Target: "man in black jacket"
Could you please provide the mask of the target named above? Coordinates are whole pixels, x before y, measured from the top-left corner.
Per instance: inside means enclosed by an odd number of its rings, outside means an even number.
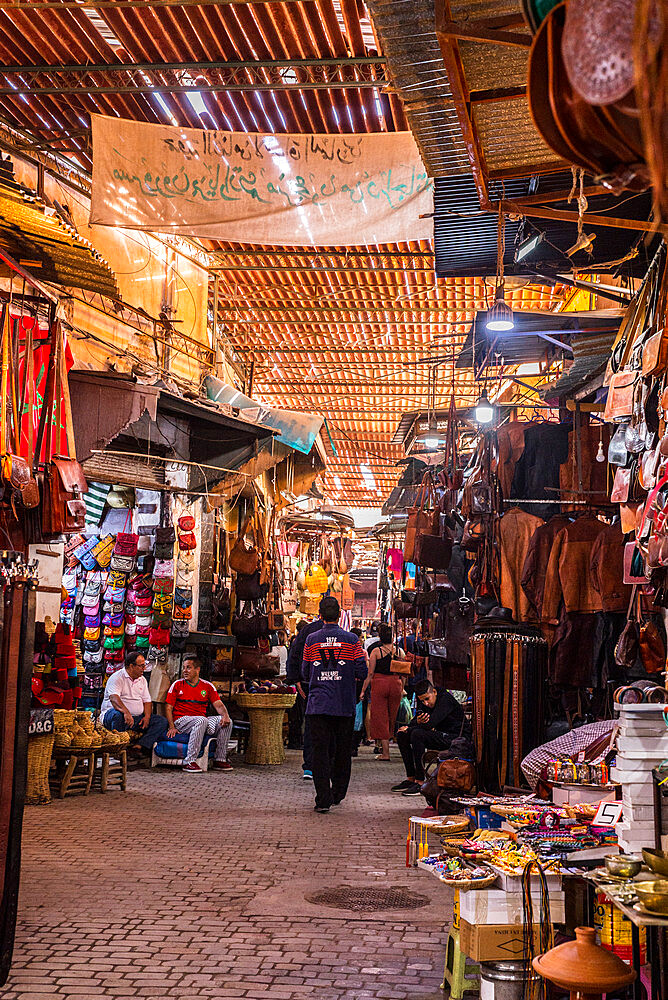
[[[397,741],[406,771],[406,780],[392,787],[392,791],[401,792],[405,795],[418,795],[425,776],[422,761],[426,750],[448,750],[454,740],[463,739],[464,743],[458,745],[458,755],[471,760],[473,753],[471,728],[462,707],[446,689],[436,689],[427,679],[416,684],[415,693],[418,701],[423,709],[408,725],[400,728],[397,733]]]

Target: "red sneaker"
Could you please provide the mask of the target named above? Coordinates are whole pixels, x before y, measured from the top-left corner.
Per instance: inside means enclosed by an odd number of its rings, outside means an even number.
[[[225,771],[231,771],[235,768],[227,761],[213,761],[213,768],[218,770]]]
[[[203,772],[197,763],[193,762],[183,766],[182,771],[187,773],[194,774],[202,774]]]

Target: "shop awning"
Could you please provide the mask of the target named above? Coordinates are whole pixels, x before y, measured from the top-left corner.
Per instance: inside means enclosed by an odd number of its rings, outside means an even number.
[[[115,298],[120,296],[114,275],[107,263],[88,241],[82,238],[73,227],[35,195],[15,181],[11,159],[0,160],[0,249],[8,253],[39,280],[88,290]]]
[[[216,402],[225,403],[244,412],[251,419],[278,432],[276,440],[305,454],[309,454],[324,423],[324,418],[319,415],[266,406],[241,393],[234,387],[212,376],[206,376],[205,385],[208,397]]]
[[[230,476],[244,475],[252,479],[280,460],[282,456],[272,454],[274,431],[247,419],[226,414],[213,405],[179,396],[160,383],[148,386],[109,372],[70,371],[70,380],[77,455],[88,474],[102,481],[128,481],[141,485],[137,478],[147,477],[155,489],[157,471],[169,461],[194,463],[190,468],[187,486],[190,490],[206,489]]]
[[[559,378],[541,390],[539,394],[542,399],[547,401],[572,395],[598,376],[603,374],[610,358],[613,345],[616,337],[616,333],[603,333],[598,335],[574,335],[571,342],[573,353],[573,363]]]

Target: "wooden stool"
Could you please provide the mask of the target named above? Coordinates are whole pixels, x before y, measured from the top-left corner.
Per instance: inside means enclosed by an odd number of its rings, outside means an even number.
[[[53,749],[52,760],[55,764],[55,775],[50,775],[49,782],[51,788],[57,797],[62,799],[68,794],[79,794],[88,795],[91,789],[95,759],[95,750],[91,749]],[[77,765],[83,761],[87,762],[87,768],[85,772],[76,772]]]
[[[94,751],[93,778],[93,787],[99,785],[100,792],[104,794],[110,786],[118,786],[121,791],[126,791],[127,781],[127,748],[123,747],[102,747]],[[113,763],[111,757],[117,758]]]

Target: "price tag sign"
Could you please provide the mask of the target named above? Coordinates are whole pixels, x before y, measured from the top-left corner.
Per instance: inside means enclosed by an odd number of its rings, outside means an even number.
[[[592,823],[595,826],[613,826],[620,821],[623,810],[623,802],[607,801],[600,804]]]

